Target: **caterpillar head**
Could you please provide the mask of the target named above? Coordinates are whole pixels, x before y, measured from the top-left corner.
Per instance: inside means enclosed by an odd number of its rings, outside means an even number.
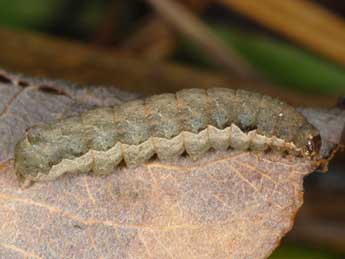
[[[304,124],[299,130],[295,139],[296,141],[297,146],[299,146],[302,150],[302,155],[311,159],[316,159],[319,157],[321,146],[322,140],[321,142],[321,137],[319,132],[315,127],[308,123],[309,124]]]
[[[313,158],[314,157],[318,155],[320,151],[321,147],[321,139],[320,134],[316,134],[318,135],[309,135],[307,141],[306,145],[305,146],[305,151],[304,151],[306,155],[308,155]]]

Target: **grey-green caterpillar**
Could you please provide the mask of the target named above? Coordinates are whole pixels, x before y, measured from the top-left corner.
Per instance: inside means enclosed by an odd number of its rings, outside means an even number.
[[[211,148],[218,150],[226,150],[230,148],[238,150],[256,150],[265,151],[273,149],[313,159],[318,155],[320,147],[320,134],[305,118],[292,107],[277,99],[244,90],[234,90],[223,88],[213,88],[211,89],[186,89],[173,94],[165,94],[155,95],[142,100],[131,101],[112,108],[100,108],[83,113],[78,117],[67,118],[54,123],[34,127],[28,130],[25,137],[17,144],[15,152],[15,167],[16,173],[20,179],[28,181],[40,181],[53,180],[66,173],[80,173],[91,172],[97,175],[110,174],[123,159],[128,166],[142,164],[156,154],[160,160],[172,160],[185,152],[193,159],[197,159]]]

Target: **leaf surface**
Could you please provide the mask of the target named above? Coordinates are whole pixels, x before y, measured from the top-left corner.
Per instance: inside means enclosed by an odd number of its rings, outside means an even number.
[[[9,168],[0,174],[0,258],[22,258],[26,256],[37,258],[265,258],[272,252],[286,232],[292,227],[294,217],[302,202],[302,177],[313,170],[306,161],[292,160],[247,152],[230,151],[225,153],[210,152],[206,157],[196,162],[183,157],[175,163],[165,164],[154,162],[132,169],[120,168],[111,175],[106,177],[78,176],[66,176],[52,182],[38,183],[27,189],[21,190],[14,175]]]
[[[270,255],[281,239],[292,227],[294,217],[303,200],[303,177],[313,171],[311,163],[301,158],[283,157],[279,154],[230,151],[221,153],[210,151],[201,160],[195,161],[183,156],[173,163],[162,163],[155,160],[136,168],[117,168],[113,174],[105,177],[94,177],[87,175],[67,175],[52,182],[40,182],[27,189],[21,189],[13,172],[12,156],[15,143],[24,133],[25,129],[39,123],[47,122],[97,106],[114,105],[137,96],[107,88],[98,87],[90,88],[73,86],[62,82],[31,80],[0,73],[0,258],[185,258],[264,258]]]

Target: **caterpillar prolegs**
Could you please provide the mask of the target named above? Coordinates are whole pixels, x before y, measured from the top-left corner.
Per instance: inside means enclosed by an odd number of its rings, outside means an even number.
[[[82,173],[91,172],[95,174],[110,174],[123,159],[128,166],[135,166],[148,161],[155,153],[160,160],[172,160],[185,152],[193,159],[197,159],[211,148],[218,150],[226,150],[230,148],[237,150],[257,150],[262,151],[273,149],[312,159],[318,155],[320,148],[320,134],[305,118],[292,107],[281,101],[264,95],[243,90],[233,90],[225,88],[213,88],[209,89],[186,89],[173,94],[165,94],[155,95],[142,100],[136,100],[127,102],[112,108],[100,108],[83,113],[79,116],[63,119],[55,123],[37,126],[28,130],[25,137],[17,144],[15,152],[15,169],[19,179],[31,181],[39,181],[52,180],[65,173]]]

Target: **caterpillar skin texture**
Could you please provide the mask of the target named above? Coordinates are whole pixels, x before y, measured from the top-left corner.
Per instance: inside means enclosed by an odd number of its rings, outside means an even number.
[[[53,180],[65,173],[82,173],[91,172],[96,175],[110,174],[123,159],[128,166],[134,166],[143,163],[156,154],[160,160],[173,160],[185,152],[193,159],[197,159],[211,148],[218,150],[226,150],[230,148],[237,150],[277,150],[313,159],[318,155],[320,147],[320,136],[318,131],[301,115],[292,107],[277,99],[244,90],[234,90],[223,88],[206,89],[186,89],[173,94],[154,95],[144,100],[131,101],[112,108],[100,108],[83,113],[78,117],[67,118],[54,123],[34,127],[28,130],[25,137],[16,145],[15,158],[15,168],[17,176],[22,180],[31,181],[40,181]]]

